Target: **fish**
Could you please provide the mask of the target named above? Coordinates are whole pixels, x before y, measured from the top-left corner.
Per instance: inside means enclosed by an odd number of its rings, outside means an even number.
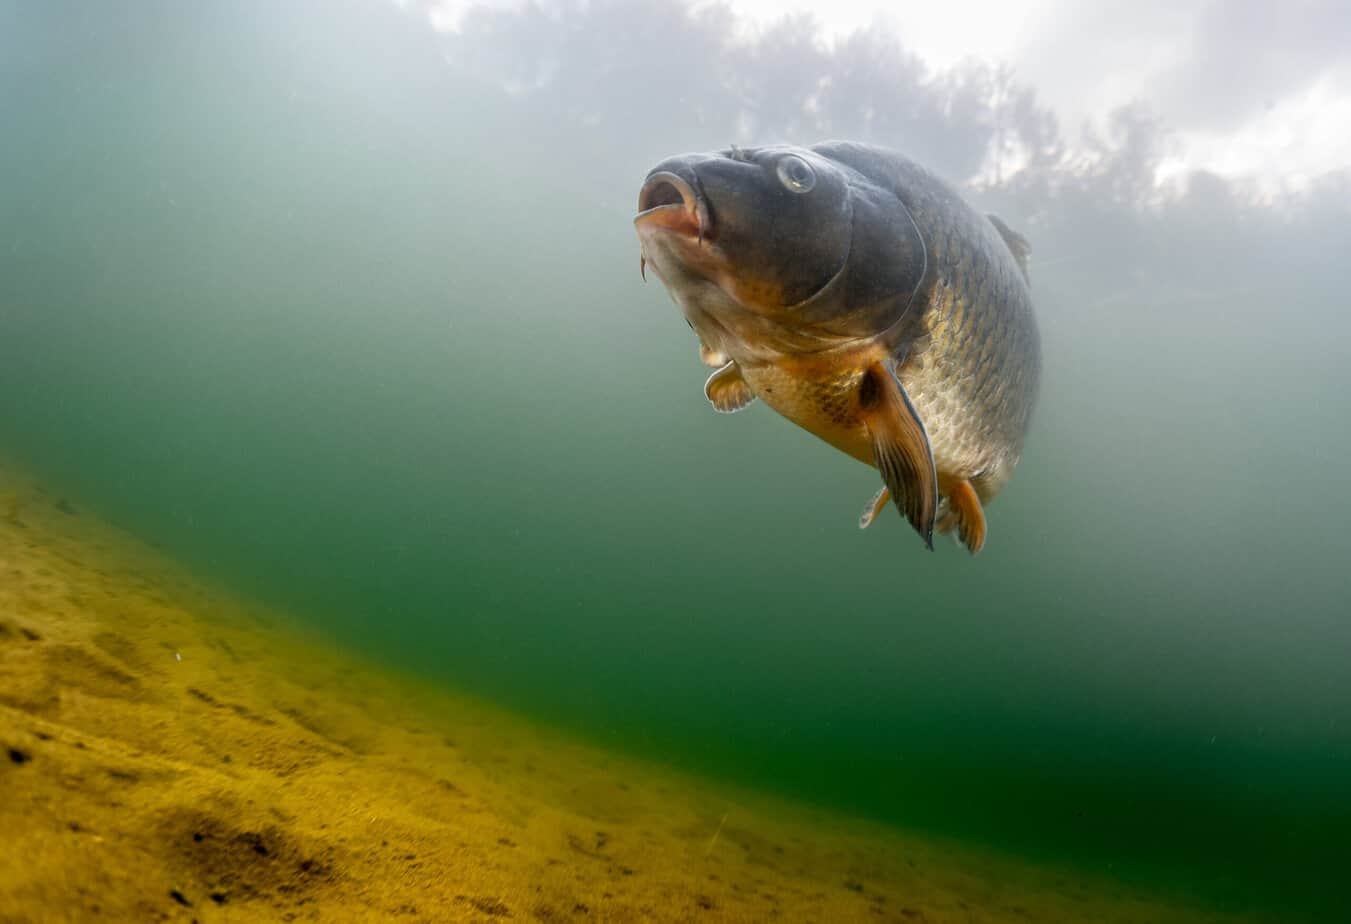
[[[974,209],[952,185],[902,153],[856,141],[827,141],[809,146],[775,145],[676,155],[658,163],[642,181],[634,223],[640,245],[640,273],[658,277],[698,337],[701,361],[711,369],[703,394],[716,411],[732,414],[758,400],[843,453],[879,470],[882,486],[866,504],[858,525],[866,529],[891,500],[931,551],[935,532],[951,535],[974,555],[986,544],[986,507],[1008,484],[1021,456],[1040,385],[1041,346],[1030,286],[1028,241],[997,217]]]

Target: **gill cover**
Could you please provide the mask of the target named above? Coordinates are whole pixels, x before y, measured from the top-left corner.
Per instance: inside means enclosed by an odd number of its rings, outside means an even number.
[[[897,195],[858,170],[816,150],[784,146],[732,152],[719,161],[698,164],[699,178],[711,204],[720,247],[736,277],[727,287],[743,305],[773,317],[785,325],[848,338],[870,337],[893,326],[904,316],[924,278],[927,266],[925,245],[909,209]]]
[[[891,327],[905,316],[924,278],[927,266],[926,249],[917,226],[905,204],[893,193],[860,178],[849,186],[852,204],[851,245],[838,306],[833,319],[824,325],[833,333],[855,336],[869,336]]]

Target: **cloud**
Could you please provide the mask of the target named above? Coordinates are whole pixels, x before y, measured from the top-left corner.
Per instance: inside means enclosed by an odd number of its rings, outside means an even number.
[[[1280,4],[1262,0],[1223,0],[1206,5],[1195,23],[1180,59],[1153,77],[1146,90],[1165,119],[1179,130],[1235,131],[1331,75],[1340,83],[1351,83],[1351,5],[1342,0],[1292,0]]]
[[[1052,105],[1067,126],[1076,126],[1085,119],[1105,117],[1113,108],[1142,98],[1152,76],[1177,61],[1184,53],[1184,47],[1198,14],[1196,6],[1162,0],[1107,0],[1089,4],[1066,0],[1039,5],[1021,31],[1021,39],[1010,57],[1020,80],[1036,88],[1038,95]]]
[[[1306,180],[1322,172],[1351,165],[1351,135],[1340,129],[1351,101],[1351,5],[1344,0],[1293,0],[1278,5],[1267,0],[1209,0],[1184,4],[1167,0],[1109,0],[1096,4],[1057,0],[1039,7],[1011,58],[1019,77],[1058,113],[1072,141],[1076,128],[1087,119],[1102,124],[1115,107],[1137,102],[1160,118],[1163,129],[1178,140],[1179,152],[1169,172],[1201,167],[1227,175],[1259,174],[1271,179],[1290,177]]]

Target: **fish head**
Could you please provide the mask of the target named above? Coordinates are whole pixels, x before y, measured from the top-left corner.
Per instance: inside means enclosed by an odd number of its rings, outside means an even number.
[[[736,358],[763,358],[786,353],[824,349],[840,342],[872,335],[895,319],[898,301],[908,302],[923,272],[923,245],[903,203],[858,172],[808,147],[774,146],[671,157],[651,170],[640,190],[635,226],[641,243],[643,264],[653,269],[707,346]]]

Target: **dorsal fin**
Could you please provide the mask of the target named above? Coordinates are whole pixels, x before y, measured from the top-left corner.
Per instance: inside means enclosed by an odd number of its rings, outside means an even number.
[[[987,218],[999,233],[1018,264],[1026,281],[1030,282],[1030,277],[1028,269],[1028,258],[1031,252],[1031,246],[1027,239],[1010,228],[998,216],[988,213]]]

